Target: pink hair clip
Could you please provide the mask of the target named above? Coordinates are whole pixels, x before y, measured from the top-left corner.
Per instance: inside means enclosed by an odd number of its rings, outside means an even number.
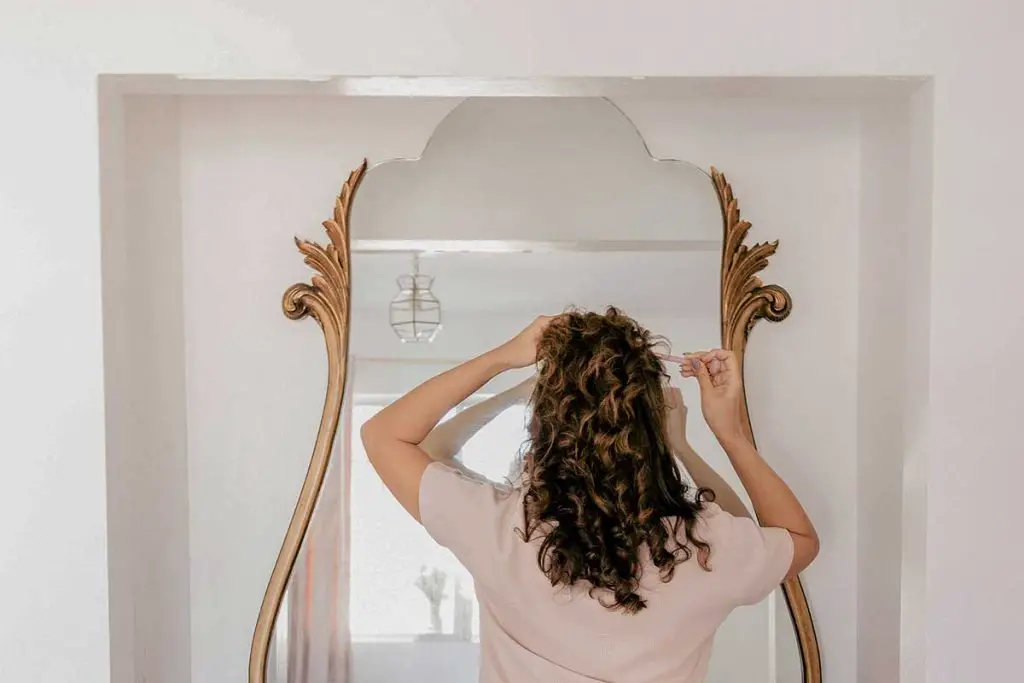
[[[659,353],[654,354],[659,358],[663,360],[675,363],[682,365],[686,359],[684,356],[678,356]]]

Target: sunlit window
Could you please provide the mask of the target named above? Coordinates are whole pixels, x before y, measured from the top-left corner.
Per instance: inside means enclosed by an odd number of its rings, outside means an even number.
[[[353,639],[367,641],[428,639],[477,641],[479,637],[479,611],[471,577],[451,553],[434,542],[423,528],[395,501],[370,464],[358,435],[361,425],[390,402],[377,397],[361,401],[357,394],[352,416],[350,524],[351,541],[350,552],[350,624]],[[525,408],[515,405],[501,414],[483,428],[465,445],[459,457],[469,468],[497,482],[505,482],[513,472],[525,434]],[[473,397],[468,404],[482,397]]]

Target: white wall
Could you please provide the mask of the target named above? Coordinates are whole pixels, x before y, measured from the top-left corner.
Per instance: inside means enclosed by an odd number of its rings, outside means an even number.
[[[195,682],[231,677],[243,668],[257,602],[304,471],[322,400],[323,364],[318,331],[313,323],[291,324],[279,312],[279,297],[286,287],[309,276],[289,241],[294,233],[321,240],[320,223],[341,180],[363,154],[375,159],[414,155],[451,101],[374,99],[186,98],[180,104],[180,193],[185,321],[185,395],[187,399],[192,672]],[[736,103],[708,100],[619,102],[645,133],[654,153],[726,168],[754,226],[753,239],[781,238],[783,246],[766,277],[789,288],[798,306],[785,326],[757,329],[748,368],[752,412],[763,451],[801,494],[827,541],[826,551],[806,578],[832,680],[855,680],[857,597],[848,587],[857,582],[856,510],[856,331],[859,110],[855,104],[809,103],[793,106],[763,99]],[[459,317],[449,318],[438,344],[406,354],[457,359],[470,351],[456,342],[471,338],[479,351],[512,335],[526,321],[475,320],[472,333]],[[716,344],[715,327],[644,318],[651,327],[670,338],[677,350]],[[380,310],[378,324],[355,324],[352,352],[358,356],[383,357],[395,343]],[[694,430],[695,444],[737,484],[717,448]],[[356,383],[367,381],[366,370],[390,374],[408,388],[410,371],[357,365]],[[132,97],[127,108],[160,109],[159,100]],[[130,214],[127,224],[150,227],[147,215]],[[145,140],[128,140],[128,147],[145,146]],[[373,314],[357,310],[357,322]]]
[[[351,220],[365,239],[417,238],[413,225],[429,226],[432,239],[480,239],[482,229],[490,239],[546,240],[557,235],[560,240],[668,240],[720,240],[720,210],[707,174],[685,163],[653,162],[637,132],[620,110],[595,97],[567,97],[556,100],[549,98],[482,98],[456,108],[438,125],[418,163],[390,163],[377,168],[360,190]]]
[[[902,654],[915,658],[906,680],[940,683],[1005,678],[1017,669],[1014,626],[1024,601],[1018,574],[1022,550],[1006,540],[1006,520],[1016,519],[1024,423],[1017,419],[1016,388],[1024,377],[1020,364],[1010,362],[1024,323],[1005,299],[1020,286],[1016,260],[1024,239],[1008,220],[1007,198],[1015,196],[1024,99],[1012,88],[1022,49],[1015,36],[1022,9],[1013,3],[953,1],[944,4],[800,1],[783,11],[757,3],[691,5],[649,0],[609,12],[590,3],[520,3],[482,8],[461,3],[281,3],[192,0],[173,5],[105,0],[84,4],[53,1],[4,4],[0,35],[0,71],[6,90],[0,121],[0,219],[6,244],[0,255],[0,282],[5,290],[0,335],[5,473],[0,498],[2,582],[16,588],[4,607],[0,671],[11,680],[105,680],[109,674],[106,505],[96,74],[113,72],[448,73],[507,75],[620,74],[737,75],[922,73],[935,75],[934,108],[921,103],[912,119],[934,122],[934,138],[921,157],[934,159],[934,201],[912,190],[910,201],[933,218],[932,231],[917,235],[915,255],[910,339],[930,342],[903,389],[914,412],[904,502],[917,502],[905,523],[920,544],[926,590],[902,615],[911,626]],[[774,335],[797,334],[795,318]]]
[[[858,323],[857,480],[860,492],[857,513],[858,618],[857,625],[859,674],[863,680],[894,680],[899,676],[901,567],[892,559],[901,556],[902,526],[892,521],[902,518],[902,454],[904,446],[903,393],[894,390],[894,378],[901,376],[907,360],[902,352],[907,338],[906,316],[908,307],[906,266],[911,245],[909,236],[910,214],[906,199],[910,180],[909,104],[905,102],[868,104],[862,116],[861,157],[858,254],[860,273],[857,316]]]
[[[103,113],[113,119],[104,128],[109,144],[104,147],[104,303],[106,359],[108,524],[112,663],[114,680],[187,681],[190,666],[189,493],[187,468],[184,352],[186,333],[183,312],[179,121],[177,102],[159,98],[139,98],[126,106],[113,98]]]
[[[987,12],[987,7],[963,7],[953,14],[957,24],[956,41],[971,41],[969,49],[950,50],[960,57],[950,60],[949,79],[935,84],[934,128],[936,132],[931,277],[930,365],[926,388],[927,415],[916,414],[913,446],[924,449],[927,462],[926,598],[927,602],[927,680],[941,683],[1013,675],[1024,590],[1019,571],[1024,553],[1007,524],[1017,519],[1024,462],[1020,457],[1024,431],[1019,394],[1024,368],[1015,361],[1024,331],[1024,318],[1015,300],[1022,287],[1018,256],[1024,246],[1024,235],[1012,227],[1018,174],[1009,166],[1022,156],[1024,137],[1020,127],[1024,96],[998,88],[1005,65],[1019,62],[1013,27],[1021,22],[1020,8],[985,26],[972,25],[976,12]],[[964,349],[981,349],[965,373],[950,371],[964,362]]]
[[[128,258],[124,195],[126,175],[126,120],[121,97],[103,97],[104,101],[99,118],[102,175],[101,182],[103,237],[103,294],[105,407],[107,452],[107,521],[111,662],[111,677],[115,680],[129,680],[135,677],[135,612],[137,566],[129,548],[138,531],[129,512],[136,507],[132,461],[129,457],[135,441],[128,416],[133,391],[128,360],[130,324],[128,316],[128,292],[116,284],[128,280],[130,262]],[[112,385],[122,387],[121,391],[111,390]]]
[[[752,423],[762,452],[799,495],[824,539],[825,550],[804,576],[818,628],[828,680],[856,681],[856,620],[851,617],[857,610],[856,521],[856,449],[857,259],[860,141],[858,108],[855,104],[805,103],[801,105],[724,101],[679,103],[673,106],[625,107],[644,133],[655,154],[670,150],[702,165],[714,164],[728,174],[745,217],[753,222],[752,241],[779,239],[782,246],[764,275],[766,282],[783,285],[794,299],[793,315],[780,326],[761,323],[752,334],[746,370]],[[674,140],[667,122],[674,122],[684,134]]]
[[[408,110],[389,100],[337,101],[185,99],[181,116],[182,214],[185,273],[186,376],[189,434],[190,541],[192,597],[193,679],[196,683],[234,679],[242,675],[261,595],[306,469],[322,406],[326,365],[321,333],[313,320],[290,324],[282,315],[279,300],[287,287],[310,276],[291,240],[296,235],[323,240],[321,221],[328,216],[341,182],[362,156],[403,155],[418,145],[451,103],[417,102]]]
[[[927,527],[929,431],[927,422],[932,418],[928,398],[931,370],[931,337],[928,323],[931,309],[932,229],[932,175],[929,171],[933,168],[932,123],[933,87],[929,86],[911,97],[908,163],[910,174],[907,208],[909,215],[906,230],[909,245],[905,274],[906,284],[904,346],[900,354],[906,362],[899,376],[906,382],[903,398],[902,518],[901,615],[901,680],[926,680],[928,661],[927,655],[928,577],[927,565],[928,543]]]
[[[353,644],[351,678],[359,683],[394,683],[398,681],[446,681],[452,683],[475,680],[479,669],[479,644],[463,642],[438,642],[380,643],[358,642]]]

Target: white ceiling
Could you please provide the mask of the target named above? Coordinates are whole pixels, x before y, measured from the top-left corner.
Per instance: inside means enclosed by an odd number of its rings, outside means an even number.
[[[719,252],[552,253],[448,253],[423,255],[420,259],[420,273],[435,276],[433,290],[445,311],[505,312],[528,316],[555,313],[573,305],[596,311],[612,304],[633,315],[702,316],[717,314],[719,298]],[[409,253],[357,253],[353,254],[353,304],[355,309],[383,310],[398,292],[396,277],[412,271],[413,257]]]

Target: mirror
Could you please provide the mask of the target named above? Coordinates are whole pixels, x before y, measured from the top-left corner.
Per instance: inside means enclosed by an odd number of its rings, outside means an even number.
[[[756,276],[775,245],[742,246],[747,232],[724,177],[682,162],[653,159],[635,128],[615,104],[596,98],[483,98],[464,101],[439,125],[420,159],[394,161],[354,170],[327,225],[331,245],[299,244],[317,275],[311,285],[296,285],[285,295],[285,312],[294,318],[313,315],[325,330],[330,368],[327,406],[310,469],[257,624],[249,676],[254,683],[447,681],[469,683],[477,681],[481,612],[469,573],[397,504],[372,469],[358,437],[360,425],[380,409],[425,380],[506,341],[537,315],[557,313],[572,307],[600,311],[613,304],[668,341],[674,354],[726,345],[741,357],[750,323],[761,317],[780,320],[788,314],[788,296],[778,287],[763,287]],[[796,580],[759,605],[735,610],[717,633],[707,681],[712,683],[820,681],[817,646],[801,586]],[[464,467],[496,482],[516,482],[528,408],[511,402],[461,448],[459,460]],[[675,377],[687,403],[686,438],[693,448],[747,501],[741,484],[700,414],[695,384]],[[454,410],[449,418],[507,390],[527,375],[503,374]],[[433,305],[413,313],[405,304],[411,284],[427,289]]]

